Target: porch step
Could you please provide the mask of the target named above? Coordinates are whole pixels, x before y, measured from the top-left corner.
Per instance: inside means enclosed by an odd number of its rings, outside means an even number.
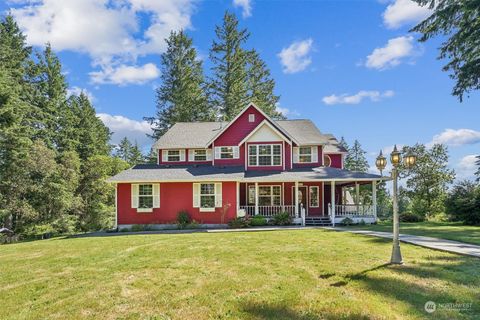
[[[310,226],[332,226],[332,223],[330,217],[326,216],[328,217],[323,216],[315,217],[309,216],[311,217],[305,217],[305,225]]]

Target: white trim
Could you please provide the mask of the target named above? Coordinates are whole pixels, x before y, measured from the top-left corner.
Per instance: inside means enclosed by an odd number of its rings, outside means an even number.
[[[285,145],[285,141],[282,141],[282,170],[285,171],[285,162],[287,161],[284,161],[285,156],[286,158],[285,151],[286,153]]]
[[[363,182],[376,181],[388,181],[393,180],[389,177],[385,176],[384,177],[374,178],[356,178],[358,179],[346,178],[312,179],[302,178],[302,182],[328,182],[332,181],[343,182],[352,182],[359,181]],[[111,181],[110,183],[118,184],[119,183],[127,183],[131,184],[140,183],[165,183],[186,182],[197,183],[205,181],[205,177],[203,177],[202,180],[182,179],[174,180],[160,180],[156,179],[150,180]],[[253,183],[256,181],[248,179],[248,180],[242,178],[238,179],[232,178],[209,178],[208,181],[215,182],[237,182]],[[256,180],[258,182],[264,183],[268,183],[295,182],[295,180],[279,179],[281,180]]]
[[[258,124],[256,128],[251,131],[247,136],[238,143],[238,145],[240,145],[248,141],[248,139],[252,136],[259,130],[260,130],[263,125],[266,125],[272,130],[279,136],[281,137],[283,141],[285,141],[290,144],[290,141],[286,139],[289,138],[284,134],[283,134],[277,129],[266,119],[265,119],[260,123]]]
[[[216,208],[217,207],[212,208],[200,207],[199,210],[201,212],[215,212]]]
[[[151,213],[153,212],[153,208],[138,208],[136,209],[137,213]]]
[[[324,154],[322,158],[323,163],[322,166],[326,167],[331,167],[332,165],[332,160],[330,156],[328,155],[330,154]],[[327,157],[329,160],[329,165],[327,166],[325,164],[323,160],[324,160],[324,157]]]
[[[165,162],[171,163],[184,162],[186,161],[185,156],[185,150],[187,149],[163,149],[162,152],[162,161]],[[180,157],[179,158],[178,162],[177,160],[172,161],[168,160],[169,155],[169,151],[177,151],[179,152],[178,157]],[[173,156],[177,156],[177,155],[171,155]]]
[[[207,143],[206,147],[207,147],[211,144],[224,132],[244,113],[252,106],[261,114],[272,123],[274,122],[272,119],[253,103],[251,101],[245,108],[241,110],[237,116],[233,119],[222,129]],[[288,137],[293,141],[298,144],[296,140],[287,133],[285,131],[284,136]]]
[[[308,215],[309,199],[309,189],[307,185],[300,185],[299,183],[298,188],[298,189],[305,188],[306,190],[305,201],[306,199],[306,206],[304,207],[306,215]],[[293,200],[297,200],[295,199],[293,199],[295,194],[295,186],[296,185],[292,186],[292,201],[293,203]],[[300,205],[300,201],[299,201],[297,206],[299,206]],[[299,212],[300,214],[300,211]]]
[[[326,215],[324,209],[325,211],[324,204],[324,193],[325,183],[323,182],[321,182],[322,187],[321,188],[321,215]]]
[[[236,145],[232,146],[218,146],[214,148],[214,158],[217,160],[225,160],[238,159],[240,158],[239,151],[239,146],[234,146]],[[222,148],[231,148],[232,150],[232,158],[222,158]],[[223,152],[223,154],[227,154],[227,152]]]
[[[275,167],[282,166],[284,162],[283,159],[283,152],[282,145],[278,143],[252,143],[246,145],[248,161],[247,162],[247,166],[250,167]],[[271,164],[269,165],[260,165],[259,162],[259,157],[262,156],[268,156],[266,155],[261,155],[260,156],[258,147],[260,146],[272,146],[271,148],[271,152],[269,155],[271,158]],[[279,145],[281,150],[280,151],[280,159],[281,161],[279,165],[277,165],[273,164],[273,158],[275,155],[273,152],[273,146],[276,146],[274,145]],[[256,146],[257,153],[255,154],[256,158],[256,165],[250,165],[249,159],[250,157],[249,149],[250,151],[250,146]]]
[[[283,188],[281,184],[261,184],[263,185],[258,185],[258,189],[262,188],[263,187],[270,187],[270,193],[269,197],[272,199],[274,196],[272,192],[272,187],[280,187],[281,190],[280,195],[280,205],[282,205],[283,201]],[[271,203],[270,206],[278,206],[278,205]],[[260,198],[260,195],[258,195],[258,198]],[[266,195],[265,197],[267,197]]]
[[[297,148],[297,155],[294,157],[297,158],[294,163],[297,164],[307,164],[318,163],[318,145],[302,145],[300,146],[294,147]],[[309,162],[302,162],[300,161],[300,157],[303,155],[299,153],[301,148],[310,148],[310,153],[311,161]],[[316,147],[317,148],[316,151],[316,155],[317,161],[314,161],[314,149],[312,149]],[[304,156],[308,156],[307,154],[303,154]]]
[[[248,116],[248,121],[251,123],[255,122],[255,115],[254,113],[250,113]]]
[[[115,228],[118,228],[118,184],[115,184]]]

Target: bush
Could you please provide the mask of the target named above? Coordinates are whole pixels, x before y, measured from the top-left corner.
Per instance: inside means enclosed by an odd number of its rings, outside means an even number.
[[[148,224],[134,224],[129,231],[135,232],[148,231],[152,230],[152,227]]]
[[[463,181],[455,185],[449,193],[445,202],[447,214],[448,214],[451,220],[458,221],[462,221],[468,225],[480,225],[480,187],[469,181]]]
[[[420,222],[424,221],[424,218],[418,215],[414,214],[410,212],[404,212],[399,215],[399,218],[400,222],[404,222],[411,223]]]
[[[178,212],[177,217],[177,225],[179,229],[184,229],[191,223],[191,219],[189,213],[185,210],[181,210],[183,211]]]
[[[278,214],[274,216],[273,215],[272,223],[273,225],[277,225],[281,226],[288,225],[292,224],[292,219],[288,212],[282,212]]]
[[[345,218],[341,221],[341,225],[345,226],[349,226],[353,224],[353,220],[351,218],[347,217]]]
[[[252,220],[250,216],[246,215],[245,217],[238,217],[233,219],[228,222],[228,226],[231,228],[245,228],[250,226]]]
[[[267,225],[267,221],[264,217],[260,216],[253,216],[250,222],[251,227],[252,226],[263,226]]]
[[[187,226],[188,229],[198,229],[200,227],[198,222],[194,220],[192,220]]]

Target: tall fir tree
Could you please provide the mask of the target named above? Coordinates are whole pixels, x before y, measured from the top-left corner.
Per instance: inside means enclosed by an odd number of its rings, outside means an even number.
[[[478,168],[475,174],[477,177],[477,182],[480,182],[480,155],[479,155],[476,157],[477,161],[476,159],[476,164]]]
[[[184,31],[180,31],[176,32],[172,31],[168,39],[166,39],[167,47],[167,51],[161,55],[161,65],[162,73],[161,77],[162,85],[156,89],[157,100],[156,105],[157,112],[155,117],[146,118],[152,125],[153,132],[153,137],[158,139],[163,134],[173,125],[177,122],[206,121],[210,121],[215,119],[215,113],[208,103],[202,66],[202,61],[198,59],[196,50],[193,46],[192,39],[187,36]]]
[[[128,162],[129,161],[130,153],[132,148],[132,144],[131,143],[127,137],[124,137],[117,146],[115,154],[115,156],[123,160]]]
[[[366,158],[366,152],[362,149],[361,145],[358,140],[355,140],[352,146],[347,149],[348,153],[345,159],[345,169],[353,171],[362,172],[367,172],[369,167],[368,162]]]
[[[215,31],[217,40],[214,40],[210,51],[210,58],[213,65],[213,76],[209,84],[209,89],[211,93],[211,102],[215,108],[218,108],[223,116],[224,120],[230,120],[236,116],[249,102],[247,65],[249,58],[249,52],[243,48],[249,36],[247,29],[239,29],[238,20],[234,14],[226,12],[224,16],[222,25],[216,26]]]
[[[137,141],[135,141],[130,150],[129,158],[128,161],[131,165],[135,165],[144,163],[145,162],[145,158],[142,153],[139,146]]]

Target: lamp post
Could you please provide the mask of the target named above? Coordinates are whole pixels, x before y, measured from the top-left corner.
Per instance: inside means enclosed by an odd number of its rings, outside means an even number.
[[[399,235],[399,224],[398,201],[398,168],[402,161],[402,156],[400,151],[398,151],[396,145],[395,145],[390,157],[391,162],[393,166],[391,174],[391,177],[393,181],[393,245],[391,259],[391,264],[403,264],[402,257],[400,248]],[[405,166],[410,169],[415,164],[416,160],[416,156],[412,153],[408,152],[403,158]],[[386,158],[383,155],[381,150],[380,153],[376,160],[376,165],[381,173],[385,169],[387,162]]]

